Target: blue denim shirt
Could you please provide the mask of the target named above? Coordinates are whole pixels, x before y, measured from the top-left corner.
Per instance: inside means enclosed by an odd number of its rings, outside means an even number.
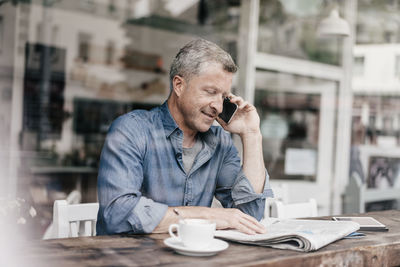
[[[109,130],[101,155],[98,179],[98,196],[100,205],[97,223],[97,235],[127,232],[132,233],[151,233],[165,215],[168,206],[210,206],[214,195],[227,208],[235,207],[260,220],[263,216],[266,197],[272,196],[272,192],[269,186],[269,178],[267,174],[263,193],[255,193],[250,183],[243,173],[240,163],[240,158],[229,133],[225,131],[219,126],[212,126],[207,132],[198,134],[204,143],[204,147],[197,156],[189,173],[185,172],[182,160],[182,151],[183,133],[178,127],[170,113],[166,101],[162,106],[154,108],[150,111],[136,110],[121,116],[113,122]]]

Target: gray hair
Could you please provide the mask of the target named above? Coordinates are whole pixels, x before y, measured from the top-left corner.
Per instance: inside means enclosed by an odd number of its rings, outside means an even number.
[[[174,59],[171,65],[170,72],[170,87],[171,93],[173,89],[173,85],[172,81],[176,74],[182,77],[187,81],[188,81],[195,75],[199,74],[204,63],[220,63],[225,71],[232,73],[234,73],[237,71],[237,67],[234,62],[231,56],[224,50],[214,43],[203,39],[197,39],[190,42],[180,49],[180,50]]]

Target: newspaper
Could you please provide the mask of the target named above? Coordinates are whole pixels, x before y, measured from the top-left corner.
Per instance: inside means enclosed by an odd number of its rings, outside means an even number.
[[[263,234],[248,235],[235,230],[218,230],[215,235],[216,237],[241,243],[264,246],[281,249],[287,249],[306,252],[314,251],[348,235],[358,230],[360,226],[358,223],[347,221],[310,220],[290,219],[282,220],[274,218],[268,218],[261,221],[261,223],[267,228],[267,233]]]

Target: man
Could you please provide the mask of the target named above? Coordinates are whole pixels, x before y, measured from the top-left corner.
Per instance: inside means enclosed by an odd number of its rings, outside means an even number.
[[[100,204],[97,225],[97,233],[101,235],[126,232],[135,233],[167,232],[169,224],[177,222],[179,217],[173,212],[175,208],[184,218],[203,218],[215,221],[218,229],[233,228],[248,234],[263,233],[266,229],[256,221],[262,218],[266,197],[273,196],[268,182],[269,178],[264,166],[262,151],[262,138],[259,127],[259,117],[254,106],[230,92],[233,74],[238,70],[230,55],[213,43],[199,38],[187,44],[179,52],[172,63],[170,71],[170,96],[163,105],[150,111],[136,110],[122,116],[115,120],[111,126],[102,151],[98,180],[98,196]],[[238,110],[230,123],[226,125],[217,115],[222,112],[224,97],[230,97],[231,102],[238,104]],[[228,132],[238,134],[243,144],[243,165],[241,168],[237,151]],[[225,208],[210,208],[214,194]],[[212,126],[215,119],[227,130],[217,126]]]

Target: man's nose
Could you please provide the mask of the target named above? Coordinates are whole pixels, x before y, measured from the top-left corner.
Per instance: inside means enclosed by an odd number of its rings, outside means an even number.
[[[211,104],[211,106],[214,110],[215,108],[216,113],[219,114],[222,112],[223,108],[223,100],[221,97],[221,99],[213,101]]]

